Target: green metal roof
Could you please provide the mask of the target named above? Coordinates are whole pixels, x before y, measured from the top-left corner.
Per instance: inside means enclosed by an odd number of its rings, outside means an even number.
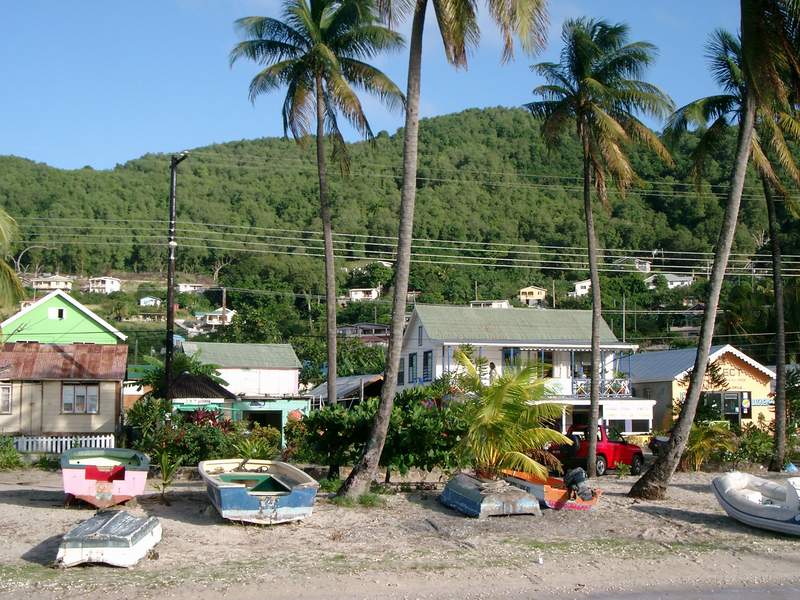
[[[417,304],[415,311],[429,337],[435,340],[458,343],[506,343],[540,345],[549,343],[582,345],[591,343],[591,310],[574,310],[523,308],[479,308],[455,306],[425,305]],[[600,327],[600,344],[620,344],[606,322],[602,321]]]
[[[236,343],[200,342],[187,342],[182,343],[184,353],[191,356],[196,355],[203,363],[215,365],[222,368],[258,368],[287,369],[300,368],[301,364],[290,344],[258,344]]]

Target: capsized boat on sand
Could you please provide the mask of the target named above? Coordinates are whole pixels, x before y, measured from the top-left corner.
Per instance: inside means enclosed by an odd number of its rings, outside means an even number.
[[[234,458],[230,459],[202,461],[198,466],[198,471],[205,482],[210,500],[222,517],[226,519],[261,524],[274,524],[303,519],[311,515],[319,486],[318,482],[301,470],[287,463],[276,461]]]

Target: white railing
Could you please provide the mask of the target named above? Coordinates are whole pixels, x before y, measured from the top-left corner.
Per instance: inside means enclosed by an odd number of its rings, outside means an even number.
[[[51,436],[18,436],[13,439],[18,452],[25,453],[40,453],[59,454],[74,447],[93,448],[115,448],[115,434],[102,434],[97,435]]]

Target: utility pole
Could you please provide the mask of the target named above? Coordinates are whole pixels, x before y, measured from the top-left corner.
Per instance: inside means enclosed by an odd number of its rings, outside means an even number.
[[[622,338],[623,344],[626,340],[626,297],[623,293],[622,306]]]
[[[555,281],[553,278],[552,283],[552,306],[555,310],[556,306],[556,300],[555,285]]]
[[[167,316],[165,354],[165,394],[167,399],[171,399],[172,367],[174,348],[174,315],[175,257],[177,244],[175,240],[176,220],[176,201],[177,167],[188,155],[187,151],[176,155],[172,155],[170,161],[169,221],[168,232],[167,310]]]

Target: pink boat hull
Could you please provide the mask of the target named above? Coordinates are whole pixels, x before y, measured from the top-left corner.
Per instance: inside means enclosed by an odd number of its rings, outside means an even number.
[[[82,500],[98,508],[106,508],[127,501],[144,492],[147,478],[147,471],[124,470],[123,477],[109,481],[105,481],[87,478],[87,469],[73,469],[62,469],[64,492],[69,495]]]

